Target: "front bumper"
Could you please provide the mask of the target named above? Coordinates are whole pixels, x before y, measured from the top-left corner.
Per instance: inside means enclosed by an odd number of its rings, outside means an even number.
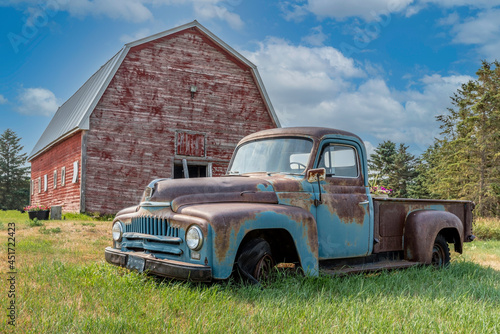
[[[202,265],[183,262],[179,261],[153,258],[150,254],[135,252],[124,252],[110,247],[106,247],[105,252],[105,257],[106,261],[112,264],[130,269],[134,269],[140,272],[145,271],[152,274],[165,277],[200,282],[207,282],[212,280],[212,271],[210,267]]]

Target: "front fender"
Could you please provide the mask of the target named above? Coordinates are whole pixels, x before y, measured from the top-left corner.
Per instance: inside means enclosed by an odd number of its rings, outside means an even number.
[[[310,275],[317,275],[319,267],[318,260],[318,239],[316,222],[311,213],[301,208],[274,204],[250,203],[213,203],[188,206],[184,206],[179,209],[179,213],[203,218],[209,222],[213,233],[211,235],[213,257],[211,262],[213,277],[217,279],[225,279],[231,275],[239,247],[246,234],[254,230],[277,229],[285,229],[292,237],[303,269]]]
[[[403,242],[405,259],[409,261],[419,262],[427,264],[431,264],[432,254],[432,250],[436,236],[444,229],[454,229],[459,236],[462,243],[464,230],[462,221],[455,215],[449,212],[430,210],[417,210],[409,213],[406,219]]]

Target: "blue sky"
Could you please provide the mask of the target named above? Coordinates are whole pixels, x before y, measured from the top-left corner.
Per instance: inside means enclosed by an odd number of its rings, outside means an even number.
[[[311,125],[338,128],[354,132],[364,139],[369,151],[385,140],[406,143],[416,155],[425,150],[439,134],[439,126],[434,116],[445,113],[450,104],[450,97],[462,84],[474,78],[482,59],[490,61],[500,58],[500,0],[341,0],[290,0],[286,1],[234,0],[0,0],[0,133],[9,127],[20,136],[26,152],[30,152],[57,109],[101,66],[127,43],[196,20],[257,65],[274,107],[283,126]]]

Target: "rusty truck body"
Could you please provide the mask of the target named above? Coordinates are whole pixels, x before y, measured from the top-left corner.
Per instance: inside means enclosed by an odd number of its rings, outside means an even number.
[[[472,241],[472,218],[473,202],[467,201],[402,199],[372,197],[368,183],[367,154],[362,140],[352,133],[328,128],[301,127],[264,130],[246,137],[237,145],[226,176],[213,178],[164,179],[152,181],[147,187],[139,205],[119,211],[112,224],[113,246],[105,248],[105,258],[109,263],[166,277],[198,281],[226,280],[235,270],[252,279],[258,280],[276,264],[284,263],[301,268],[308,275],[317,275],[321,271],[333,273],[408,267],[417,264],[446,265],[450,259],[448,244],[453,244],[455,251],[461,253],[465,242]]]

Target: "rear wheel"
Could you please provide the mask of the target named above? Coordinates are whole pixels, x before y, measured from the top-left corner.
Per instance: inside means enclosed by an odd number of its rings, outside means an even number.
[[[264,281],[269,278],[271,272],[275,264],[272,256],[270,244],[263,239],[259,238],[250,241],[244,245],[238,258],[237,266],[241,276],[254,283],[258,283]]]
[[[448,245],[445,238],[440,234],[435,239],[432,251],[432,256],[431,263],[434,267],[439,268],[445,267],[449,264],[450,260],[450,253]]]

